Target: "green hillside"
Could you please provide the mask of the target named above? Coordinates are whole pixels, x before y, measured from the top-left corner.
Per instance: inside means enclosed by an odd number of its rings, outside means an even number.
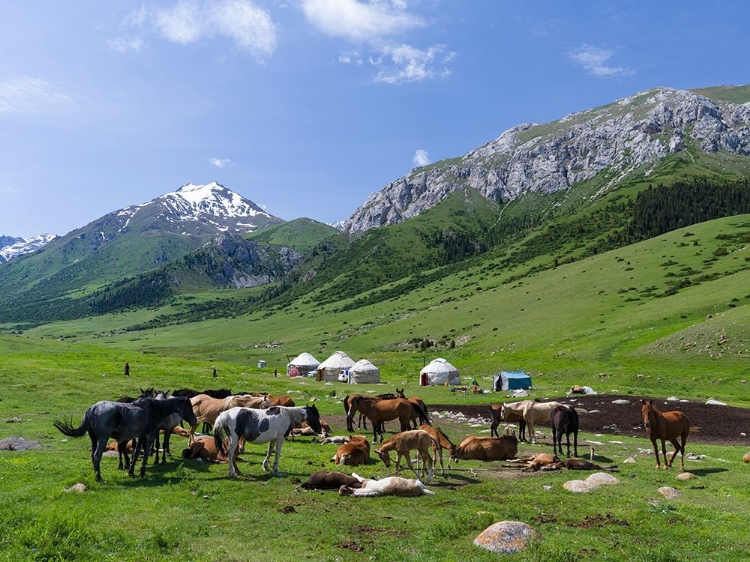
[[[716,101],[724,101],[741,104],[750,102],[750,85],[736,86],[732,85],[695,89],[691,91],[707,97]]]
[[[246,235],[246,238],[267,246],[277,246],[290,248],[300,253],[304,254],[325,240],[339,233],[337,229],[314,220],[306,218],[300,218],[288,222],[262,229]]]

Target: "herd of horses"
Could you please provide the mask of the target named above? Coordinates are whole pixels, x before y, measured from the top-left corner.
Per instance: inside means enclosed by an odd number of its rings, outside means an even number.
[[[116,439],[121,468],[127,467],[129,476],[133,477],[138,458],[142,456],[140,476],[144,476],[150,452],[155,447],[157,463],[159,458],[158,436],[164,431],[162,464],[169,453],[169,434],[184,421],[189,425],[190,446],[194,444],[196,427],[202,422],[213,425],[213,447],[228,461],[230,478],[238,476],[237,455],[245,443],[269,445],[261,468],[268,471],[270,456],[275,452],[272,471],[277,475],[283,442],[302,426],[314,434],[324,434],[319,412],[314,405],[298,407],[290,397],[275,397],[254,393],[233,394],[227,389],[199,392],[183,388],[170,394],[147,389],[137,398],[124,397],[117,401],[99,401],[87,409],[79,426],[75,427],[71,421],[56,421],[53,425],[67,437],[80,437],[88,433],[91,441],[91,459],[97,480],[102,481],[100,466],[101,458],[109,440]],[[380,439],[381,445],[376,452],[386,466],[390,466],[390,451],[397,452],[396,473],[403,457],[419,481],[420,476],[411,464],[410,451],[417,450],[422,461],[422,477],[432,478],[433,463],[439,457],[442,469],[442,449],[448,449],[452,459],[471,458],[487,460],[507,460],[515,457],[517,440],[535,442],[535,423],[550,422],[553,434],[553,459],[563,455],[562,436],[566,436],[567,458],[571,457],[570,435],[573,434],[573,455],[578,458],[579,415],[575,408],[567,404],[529,400],[491,405],[490,437],[469,437],[456,447],[442,431],[431,426],[427,406],[418,397],[406,398],[403,388],[395,394],[372,397],[357,394],[348,396],[343,400],[349,432],[354,433],[354,417],[360,413],[360,424],[371,423],[374,444]],[[681,411],[662,412],[655,407],[652,400],[642,400],[642,418],[643,426],[654,447],[657,469],[661,466],[657,441],[661,442],[665,468],[669,468],[679,453],[683,470],[685,446],[690,430],[690,421]],[[385,422],[398,420],[401,431],[384,443]],[[519,423],[519,438],[510,432],[502,436],[497,431],[501,422]],[[667,460],[666,440],[673,444],[675,451]],[[132,461],[127,456],[128,446],[132,447]]]

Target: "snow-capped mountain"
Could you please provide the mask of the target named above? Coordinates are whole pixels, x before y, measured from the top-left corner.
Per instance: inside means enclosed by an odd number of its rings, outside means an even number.
[[[51,241],[58,237],[54,234],[44,234],[28,238],[4,236],[0,236],[0,263],[4,263],[14,257],[41,249]]]

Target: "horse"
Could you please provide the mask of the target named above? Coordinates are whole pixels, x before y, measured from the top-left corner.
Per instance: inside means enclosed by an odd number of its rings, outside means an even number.
[[[657,439],[661,440],[662,452],[664,457],[665,469],[670,468],[678,452],[681,454],[681,469],[684,470],[684,457],[686,440],[691,430],[688,417],[682,411],[671,411],[663,412],[655,408],[651,399],[647,400],[643,399],[641,412],[645,430],[653,445],[656,459],[656,468],[660,469],[660,459],[657,444]],[[669,440],[676,449],[668,462],[667,458],[665,440]],[[678,444],[678,437],[681,439]]]
[[[202,391],[198,391],[186,388],[184,389],[178,389],[172,392],[172,397],[185,397],[192,398],[200,394],[205,394],[214,398],[225,398],[233,394],[230,389],[209,389]]]
[[[574,437],[574,456],[578,458],[577,447],[577,440],[579,428],[579,417],[577,412],[572,406],[566,405],[559,405],[551,410],[550,414],[550,418],[553,434],[553,453],[557,454],[558,450],[561,457],[562,455],[562,437],[565,433],[567,445],[567,457],[570,458],[570,434],[573,433]]]
[[[438,427],[434,427],[423,423],[418,429],[426,431],[438,445],[437,450],[439,460],[441,468],[441,473],[444,478],[445,476],[445,471],[443,461],[443,456],[442,452],[446,448],[449,452],[448,463],[450,469],[450,464],[451,456],[455,450],[456,446],[452,443],[445,433]]]
[[[419,480],[401,478],[397,476],[387,477],[379,480],[367,479],[361,477],[355,473],[351,475],[358,480],[361,486],[357,489],[343,484],[339,489],[339,495],[349,495],[357,497],[366,497],[387,495],[391,495],[405,497],[413,497],[423,495],[434,495],[434,492],[426,489],[424,484]]]
[[[400,470],[401,460],[405,457],[408,468],[412,470],[419,480],[420,476],[412,465],[410,451],[416,449],[422,462],[421,477],[427,476],[427,483],[431,482],[434,471],[434,461],[430,453],[430,447],[433,451],[433,455],[437,456],[438,444],[427,431],[417,429],[403,432],[392,437],[384,443],[375,451],[384,463],[386,467],[390,467],[391,463],[389,452],[396,451],[397,457],[395,465],[397,475]]]
[[[130,466],[130,459],[129,454],[136,445],[135,440],[128,447],[128,442],[118,442],[116,449],[118,452],[118,470],[122,470]],[[145,389],[140,388],[141,394],[136,398],[128,396],[122,396],[116,401],[122,403],[132,403],[141,398],[154,398],[156,394],[154,387],[152,387]]]
[[[382,400],[380,399],[370,400],[365,397],[359,396],[355,396],[350,399],[350,409],[347,415],[348,419],[353,419],[355,412],[358,411],[365,415],[371,422],[373,429],[373,442],[377,441],[378,432],[380,435],[380,441],[382,442],[384,432],[380,423],[398,418],[400,422],[401,431],[406,431],[410,429],[410,421],[412,412],[415,407],[408,400],[399,398]],[[423,424],[428,421],[423,412],[419,415]]]
[[[407,399],[411,403],[421,409],[425,416],[429,416],[428,410],[426,404],[418,397],[411,397],[407,398],[404,392],[405,388],[400,389],[396,388],[396,397],[401,398]],[[418,429],[418,420],[420,420],[419,414],[417,409],[414,409],[412,413],[411,420],[414,429]],[[429,425],[429,421],[428,421],[426,425]]]
[[[273,406],[264,410],[238,407],[234,407],[219,414],[215,421],[213,434],[217,450],[224,455],[228,448],[229,474],[234,479],[239,473],[236,463],[236,456],[239,439],[243,438],[247,443],[258,444],[268,443],[268,450],[262,465],[264,471],[268,471],[268,464],[271,453],[276,450],[275,461],[273,465],[273,474],[278,475],[278,467],[282,446],[286,437],[291,433],[293,426],[305,420],[318,434],[322,431],[318,409],[314,406],[292,407]],[[229,445],[225,448],[222,436],[225,431],[229,438]]]
[[[383,399],[393,399],[398,397],[394,394],[390,393],[383,393],[372,397],[365,396],[360,394],[347,395],[343,400],[344,409],[347,415],[347,430],[351,433],[355,432],[353,425],[353,418],[349,418],[348,414],[349,414],[351,404],[351,400],[356,397],[361,397],[368,400]],[[360,413],[357,428],[363,427],[367,430],[365,414]],[[383,424],[380,429],[384,434],[384,425]]]
[[[526,424],[521,413],[511,410],[506,410],[507,419],[502,418],[502,403],[495,403],[490,405],[491,423],[491,432],[490,436],[495,437],[501,437],[497,429],[501,422],[502,421],[519,423],[519,441],[526,441],[525,432]]]
[[[558,402],[538,402],[534,400],[527,400],[518,402],[503,404],[501,408],[501,419],[508,420],[512,412],[520,414],[528,427],[528,431],[532,444],[535,443],[535,437],[534,422],[550,421],[550,416],[552,409],[561,404]]]
[[[195,441],[195,430],[199,422],[207,422],[212,425],[216,418],[220,413],[233,407],[264,408],[270,406],[267,397],[255,397],[251,395],[231,395],[222,399],[214,398],[204,394],[200,394],[190,399],[197,422],[190,428],[189,446]]]
[[[130,404],[108,401],[97,402],[86,410],[81,425],[75,429],[70,421],[55,421],[54,426],[67,437],[81,437],[87,432],[91,440],[91,457],[97,481],[103,482],[100,470],[101,458],[110,436],[120,442],[138,438],[140,443],[133,449],[133,460],[129,467],[129,476],[134,478],[134,470],[139,450],[143,448],[144,458],[140,473],[141,477],[145,476],[145,470],[149,452],[156,433],[158,424],[161,420],[175,413],[190,424],[196,423],[189,399],[183,398],[171,398],[164,400],[156,400],[152,398],[144,398]]]
[[[160,421],[158,425],[158,430],[164,430],[164,437],[162,445],[162,464],[166,463],[166,455],[172,456],[171,452],[169,449],[170,438],[172,431],[181,421],[179,414],[175,413]],[[157,431],[155,442],[155,457],[154,464],[158,464],[159,460],[159,432]],[[169,391],[161,391],[156,393],[155,400],[165,400],[169,398]]]

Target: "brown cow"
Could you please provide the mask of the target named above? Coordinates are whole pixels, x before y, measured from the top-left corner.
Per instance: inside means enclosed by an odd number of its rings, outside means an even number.
[[[494,461],[499,460],[506,460],[514,458],[517,453],[517,446],[518,442],[515,435],[505,435],[501,437],[478,437],[472,436],[465,439],[457,446],[452,456],[452,460],[466,459]]]
[[[350,437],[350,441],[347,443],[338,447],[336,454],[332,457],[330,462],[342,465],[352,465],[367,464],[370,460],[370,446],[369,442],[365,436],[357,435]]]
[[[311,489],[333,489],[337,490],[342,486],[346,486],[350,488],[361,488],[361,482],[356,478],[340,472],[336,472],[325,470],[321,470],[311,475],[306,482],[301,485],[302,488]]]

